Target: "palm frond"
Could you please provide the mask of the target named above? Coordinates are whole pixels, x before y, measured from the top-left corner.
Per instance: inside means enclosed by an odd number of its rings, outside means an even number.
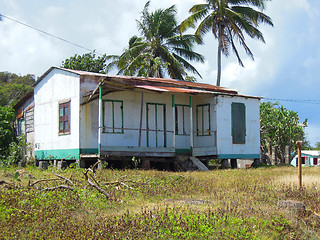
[[[177,55],[173,54],[178,61],[183,65],[183,67],[192,72],[196,74],[201,78],[202,78],[201,74],[198,72],[196,68],[189,63],[189,62]]]

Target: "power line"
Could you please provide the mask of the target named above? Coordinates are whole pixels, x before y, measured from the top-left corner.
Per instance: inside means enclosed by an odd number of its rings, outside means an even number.
[[[277,101],[285,101],[290,102],[303,103],[316,104],[320,104],[320,100],[304,99],[285,99],[269,98],[262,98],[266,100]]]
[[[81,48],[90,52],[94,52],[99,55],[103,56],[104,54],[99,53],[94,50],[92,50],[88,48],[82,46],[78,44],[67,40],[52,34],[45,31],[32,26],[22,22],[14,19],[10,17],[6,16],[2,14],[0,14],[0,21],[2,17],[10,20],[27,27],[52,37],[65,42],[67,43],[75,46]]]

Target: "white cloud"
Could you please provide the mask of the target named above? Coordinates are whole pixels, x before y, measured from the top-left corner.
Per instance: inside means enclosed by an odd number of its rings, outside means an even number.
[[[315,146],[317,142],[320,142],[320,125],[316,124],[308,124],[308,126],[309,127],[305,128],[305,132],[308,140],[312,146]]]

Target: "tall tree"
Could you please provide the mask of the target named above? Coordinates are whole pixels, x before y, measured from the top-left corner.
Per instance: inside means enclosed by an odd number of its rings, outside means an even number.
[[[67,59],[62,62],[62,67],[69,69],[85,71],[99,73],[105,73],[106,64],[107,56],[105,55],[96,57],[95,51],[81,55],[76,54],[73,56]]]
[[[34,84],[35,80],[35,79],[34,75],[29,74],[24,76],[19,76],[15,74],[7,72],[0,72],[0,106],[14,105],[16,103],[32,89],[32,85]]]
[[[106,70],[107,74],[111,69],[116,68],[118,69],[117,75],[135,75],[141,64],[144,55],[143,54],[138,57],[142,47],[143,48],[144,47],[142,43],[142,38],[140,38],[136,36],[132,36],[129,40],[128,44],[128,48],[124,49],[122,54],[120,55],[109,55],[107,56],[107,60],[112,60],[111,62],[107,64]]]
[[[130,39],[129,46],[119,57],[114,59],[119,61],[118,64],[112,65],[118,67],[119,73],[122,73],[126,75],[136,75],[141,76],[146,75],[150,77],[164,77],[167,73],[171,78],[178,79],[183,79],[187,75],[186,71],[190,71],[201,77],[197,69],[188,62],[191,61],[197,61],[204,62],[204,56],[193,51],[193,47],[195,43],[200,43],[198,38],[194,35],[190,34],[180,34],[177,23],[175,6],[172,6],[166,9],[158,9],[153,12],[149,12],[149,8],[150,2],[147,2],[141,14],[140,20],[137,20],[139,30],[141,34],[141,37],[135,37],[135,39]],[[125,62],[125,64],[121,64],[121,62]]]
[[[292,151],[294,151],[297,149],[296,144],[297,141],[302,141],[306,138],[303,130],[307,125],[307,118],[301,123],[299,120],[298,113],[287,109],[277,103],[265,102],[261,102],[260,107],[260,122],[261,144],[261,152],[271,158],[271,146],[278,146],[278,157],[280,160],[280,162],[284,162],[285,146],[289,145]]]
[[[228,57],[230,54],[230,47],[234,52],[240,65],[244,66],[236,47],[235,40],[238,40],[239,44],[243,47],[246,53],[254,60],[253,54],[245,42],[245,33],[250,37],[265,42],[263,35],[258,28],[260,23],[264,23],[273,26],[271,18],[261,12],[265,9],[265,2],[269,0],[206,0],[206,4],[196,4],[188,11],[192,14],[181,24],[181,32],[190,27],[195,28],[198,21],[201,21],[196,30],[196,36],[203,37],[207,32],[211,31],[216,39],[218,39],[217,76],[217,81],[216,85],[220,87],[221,75],[221,53]]]

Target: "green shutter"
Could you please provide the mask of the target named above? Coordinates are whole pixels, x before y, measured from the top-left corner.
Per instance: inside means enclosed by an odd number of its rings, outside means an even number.
[[[232,103],[232,108],[231,112],[232,118],[232,135],[233,143],[236,144],[243,144],[245,143],[246,129],[246,119],[245,108],[245,104],[241,103]]]

